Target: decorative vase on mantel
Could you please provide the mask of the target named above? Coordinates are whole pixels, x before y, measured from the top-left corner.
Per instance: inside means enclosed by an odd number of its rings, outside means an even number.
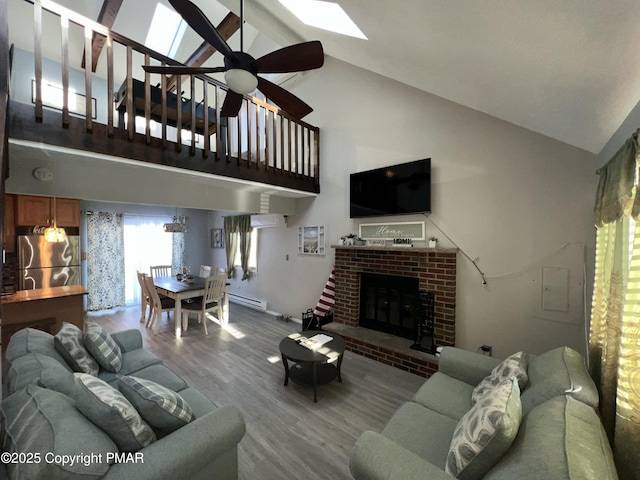
[[[437,248],[437,238],[430,238],[428,242],[428,247],[431,248]]]

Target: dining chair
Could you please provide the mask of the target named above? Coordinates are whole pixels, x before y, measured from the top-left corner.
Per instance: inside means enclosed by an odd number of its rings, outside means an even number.
[[[206,278],[204,296],[189,302],[184,301],[182,304],[182,327],[185,332],[188,327],[188,314],[191,313],[197,314],[198,318],[198,322],[203,324],[205,335],[208,335],[207,324],[207,313],[217,310],[217,318],[221,325],[224,321],[223,308],[223,297],[226,284],[226,276],[218,274]]]
[[[163,277],[167,277],[172,276],[171,269],[171,265],[160,265],[156,266],[151,266],[150,269],[151,277],[154,278]]]
[[[163,311],[168,313],[175,309],[175,300],[169,297],[159,295],[154,284],[152,276],[145,276],[144,281],[153,306],[153,313],[151,317],[151,321],[147,323],[147,327],[151,328],[155,335],[158,331],[160,326]]]
[[[224,267],[216,267],[216,274],[225,274],[227,273],[227,269]]]
[[[140,286],[141,290],[141,313],[140,322],[144,322],[146,318],[148,324],[151,317],[153,310],[153,306],[146,287],[144,279],[146,275],[140,271],[136,271],[138,282]],[[147,315],[147,308],[149,309],[148,316]]]
[[[205,278],[210,276],[211,272],[211,266],[203,265],[201,265],[200,268],[199,276]]]

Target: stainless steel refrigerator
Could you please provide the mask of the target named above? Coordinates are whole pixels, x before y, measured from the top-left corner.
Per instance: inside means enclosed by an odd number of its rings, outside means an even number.
[[[19,278],[18,283],[18,289],[23,290],[80,284],[80,268],[79,235],[67,235],[66,241],[58,243],[47,242],[43,235],[20,235],[18,239]]]

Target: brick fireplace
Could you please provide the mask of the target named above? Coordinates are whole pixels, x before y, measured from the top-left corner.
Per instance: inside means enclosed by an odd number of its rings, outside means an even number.
[[[437,359],[430,355],[413,350],[401,351],[393,346],[399,343],[394,339],[385,344],[389,336],[379,336],[375,342],[360,340],[355,332],[369,330],[359,326],[360,312],[360,276],[361,272],[417,278],[420,291],[427,291],[435,294],[435,306],[434,338],[437,346],[455,345],[456,267],[457,249],[444,249],[355,246],[333,246],[335,250],[335,295],[334,318],[337,330],[347,341],[347,348],[353,351],[417,374],[427,376],[437,370]],[[373,338],[367,331],[363,337]],[[405,339],[403,343],[407,343],[407,349],[411,342]]]

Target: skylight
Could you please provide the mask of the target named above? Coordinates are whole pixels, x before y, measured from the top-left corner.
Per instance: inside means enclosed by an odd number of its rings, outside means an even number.
[[[183,37],[187,25],[179,14],[173,10],[159,3],[156,6],[150,28],[145,41],[146,46],[166,56],[173,58]]]
[[[336,3],[317,0],[278,0],[282,4],[294,14],[300,20],[307,25],[342,34],[367,40],[367,38],[341,7]]]

